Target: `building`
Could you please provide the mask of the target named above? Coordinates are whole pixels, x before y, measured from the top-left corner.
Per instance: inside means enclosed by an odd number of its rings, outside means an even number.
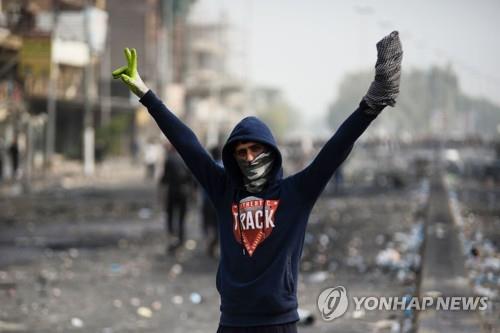
[[[249,98],[246,82],[236,79],[228,67],[228,61],[231,56],[228,37],[229,25],[223,17],[219,22],[207,23],[190,23],[188,27],[188,48],[187,67],[185,79],[185,100],[187,120],[198,135],[202,142],[209,146],[222,143],[228,133],[243,116],[249,113]]]

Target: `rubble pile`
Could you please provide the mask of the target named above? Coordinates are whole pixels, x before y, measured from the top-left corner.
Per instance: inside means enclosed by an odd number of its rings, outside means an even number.
[[[371,271],[379,273],[389,274],[402,284],[413,284],[420,267],[420,249],[424,235],[424,229],[423,216],[428,197],[429,186],[427,182],[422,182],[419,187],[415,189],[405,203],[400,202],[393,197],[374,198],[369,205],[360,205],[356,211],[350,211],[345,203],[331,198],[327,203],[327,215],[313,214],[305,238],[301,267],[303,272],[309,273],[309,280],[316,281],[326,280],[327,275],[333,273],[341,266],[353,269],[360,273]],[[379,215],[385,214],[383,218],[379,219]]]
[[[500,235],[500,217],[497,212],[498,201],[494,199],[496,203],[492,204],[490,199],[497,196],[499,189],[484,184],[480,179],[476,182],[466,181],[455,176],[448,175],[445,180],[450,200],[450,208],[455,222],[459,228],[459,236],[465,258],[466,270],[475,295],[489,297],[488,309],[482,313],[484,321],[487,325],[496,326],[500,325],[500,307],[498,302],[500,297],[500,253],[499,249]]]

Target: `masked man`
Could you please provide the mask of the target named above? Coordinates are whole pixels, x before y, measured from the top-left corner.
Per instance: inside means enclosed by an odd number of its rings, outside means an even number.
[[[272,133],[264,123],[255,117],[244,118],[235,127],[224,145],[222,153],[223,167],[216,163],[198,141],[194,133],[170,111],[154,93],[142,81],[137,71],[137,57],[135,49],[124,49],[128,64],[114,71],[113,76],[122,80],[140,99],[167,138],[175,147],[192,173],[207,193],[217,212],[221,256],[216,277],[216,285],[221,297],[221,314],[218,332],[296,332],[297,312],[297,287],[299,264],[308,218],[317,199],[334,172],[350,153],[356,140],[387,105],[393,106],[399,91],[402,55],[403,54],[398,32],[394,31],[377,43],[378,56],[375,77],[356,110],[348,117],[306,168],[294,175],[284,178],[282,170],[282,157]]]

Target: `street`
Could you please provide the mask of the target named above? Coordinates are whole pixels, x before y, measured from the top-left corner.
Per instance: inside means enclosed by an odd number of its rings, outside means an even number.
[[[164,231],[163,216],[156,183],[142,180],[142,172],[132,169],[121,174],[114,183],[95,180],[90,186],[76,181],[66,188],[52,184],[47,188],[33,193],[4,197],[1,202],[0,267],[0,332],[195,332],[216,332],[219,316],[219,296],[215,287],[216,261],[205,254],[206,241],[202,232],[198,201],[195,195],[187,217],[187,242],[173,255],[164,254],[168,242]],[[299,332],[413,332],[416,328],[417,313],[409,311],[356,310],[352,304],[345,315],[331,322],[323,321],[316,305],[318,295],[323,289],[340,285],[347,289],[349,296],[392,296],[417,295],[421,264],[419,255],[429,194],[428,178],[408,180],[404,186],[379,186],[350,176],[339,194],[327,192],[317,203],[309,222],[302,259],[298,291],[300,308],[310,313],[314,318],[300,324]]]

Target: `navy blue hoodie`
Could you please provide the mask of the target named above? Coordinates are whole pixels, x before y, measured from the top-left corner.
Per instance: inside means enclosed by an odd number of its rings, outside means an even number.
[[[320,151],[311,164],[297,174],[284,178],[282,168],[282,158],[272,133],[264,123],[255,117],[244,118],[233,130],[223,148],[223,167],[217,164],[199,142],[194,133],[167,108],[150,89],[140,100],[154,118],[162,131],[175,147],[210,198],[217,213],[221,255],[216,278],[216,285],[221,297],[221,311],[220,324],[224,326],[246,327],[279,324],[297,321],[297,287],[299,264],[308,218],[315,202],[336,169],[347,157],[357,139],[376,116],[363,111],[368,108],[364,102],[352,113]],[[273,149],[276,156],[269,183],[261,193],[253,194],[245,190],[242,174],[233,156],[234,145],[239,141],[254,141],[264,143]]]

